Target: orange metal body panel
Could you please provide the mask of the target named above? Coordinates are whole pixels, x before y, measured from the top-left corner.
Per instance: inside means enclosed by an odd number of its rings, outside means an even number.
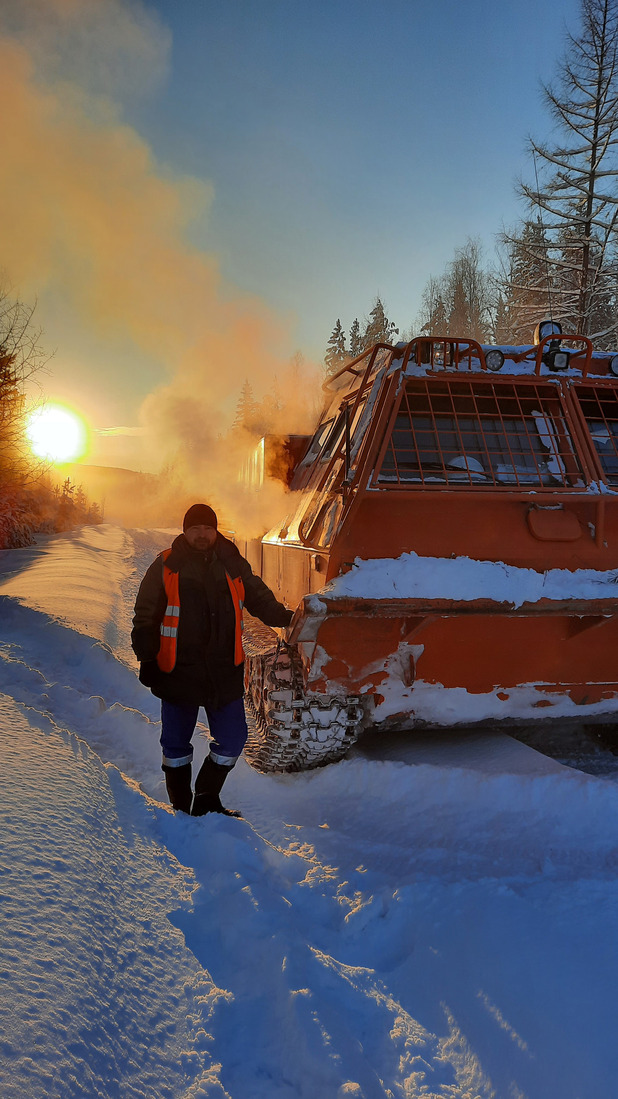
[[[263,565],[262,576],[269,587],[278,592],[288,606],[296,607],[306,593],[319,590],[325,583],[325,573],[316,573],[312,565],[312,558],[316,556],[312,551],[301,547],[291,547],[279,544],[263,543]],[[315,577],[313,585],[311,577]]]
[[[331,548],[329,578],[338,575],[342,564],[360,558],[398,557],[403,553],[413,551],[423,556],[450,557],[454,554],[484,560],[505,562],[542,571],[548,567],[573,569],[584,568],[607,569],[618,566],[618,498],[608,501],[593,497],[577,497],[564,503],[563,507],[579,521],[581,535],[574,541],[542,540],[534,536],[527,521],[528,512],[535,507],[534,497],[518,500],[506,494],[500,499],[489,499],[473,489],[466,493],[435,492],[430,494],[404,490],[366,492]],[[596,533],[599,506],[605,506],[603,546],[597,546]],[[540,506],[551,507],[553,500],[546,500]]]
[[[472,693],[488,693],[497,689],[507,691],[522,684],[538,684],[555,691],[564,688],[576,704],[597,702],[616,686],[616,652],[618,648],[618,618],[590,617],[574,619],[568,615],[545,615],[487,614],[439,614],[433,613],[415,618],[326,618],[317,635],[317,643],[329,656],[314,667],[308,666],[308,685],[315,690],[324,689],[328,681],[337,680],[352,694],[364,688],[377,693],[388,672],[383,666],[403,642],[416,647],[415,656],[403,654],[400,674],[405,687],[417,680],[450,688],[463,688]]]

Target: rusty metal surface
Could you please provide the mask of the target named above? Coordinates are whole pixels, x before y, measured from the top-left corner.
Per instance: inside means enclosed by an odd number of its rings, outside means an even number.
[[[317,597],[324,610],[324,616],[383,617],[392,618],[428,615],[480,615],[493,614],[521,617],[531,617],[553,615],[572,617],[615,617],[618,613],[618,584],[616,598],[593,600],[556,600],[544,599],[534,602],[524,602],[516,607],[512,602],[487,599],[467,600],[458,600],[426,598],[380,599],[349,597],[331,598],[321,594]],[[309,608],[315,603],[311,603],[304,613],[316,613]]]

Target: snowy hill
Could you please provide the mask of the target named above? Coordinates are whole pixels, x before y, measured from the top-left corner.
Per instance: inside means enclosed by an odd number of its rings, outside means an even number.
[[[262,776],[240,762],[226,785],[226,797],[246,819],[174,817],[165,802],[158,741],[158,704],[138,682],[128,639],[133,600],[141,575],[171,533],[103,527],[50,537],[34,547],[0,553],[0,733],[2,740],[3,983],[0,1093],[4,1098],[199,1099],[317,1099],[456,1099],[614,1099],[618,1074],[614,1005],[618,971],[618,801],[615,783],[560,766],[507,737],[487,734],[371,740],[340,764],[302,775]],[[201,727],[196,763],[206,752],[207,732]]]

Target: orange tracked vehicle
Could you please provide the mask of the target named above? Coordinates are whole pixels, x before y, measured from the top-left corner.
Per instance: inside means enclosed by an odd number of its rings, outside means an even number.
[[[246,629],[247,702],[255,718],[247,755],[262,770],[297,770],[340,759],[366,724],[445,728],[458,724],[618,720],[618,356],[596,351],[586,336],[562,334],[556,322],[543,322],[529,347],[487,347],[461,337],[420,337],[403,346],[376,345],[343,368],[326,386],[327,402],[313,438],[264,439],[260,450],[262,473],[273,448],[288,470],[291,511],[284,524],[244,548],[256,571],[297,610],[285,641],[251,620]]]

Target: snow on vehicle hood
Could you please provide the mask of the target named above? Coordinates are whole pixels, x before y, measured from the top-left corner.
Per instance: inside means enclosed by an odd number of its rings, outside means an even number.
[[[542,573],[529,568],[518,567],[501,562],[480,561],[465,557],[452,558],[423,557],[412,551],[394,559],[356,559],[351,571],[332,580],[323,590],[323,594],[335,598],[354,596],[374,599],[419,598],[464,600],[489,599],[518,606],[543,599],[551,600],[618,598],[618,570],[568,569],[551,569]]]

